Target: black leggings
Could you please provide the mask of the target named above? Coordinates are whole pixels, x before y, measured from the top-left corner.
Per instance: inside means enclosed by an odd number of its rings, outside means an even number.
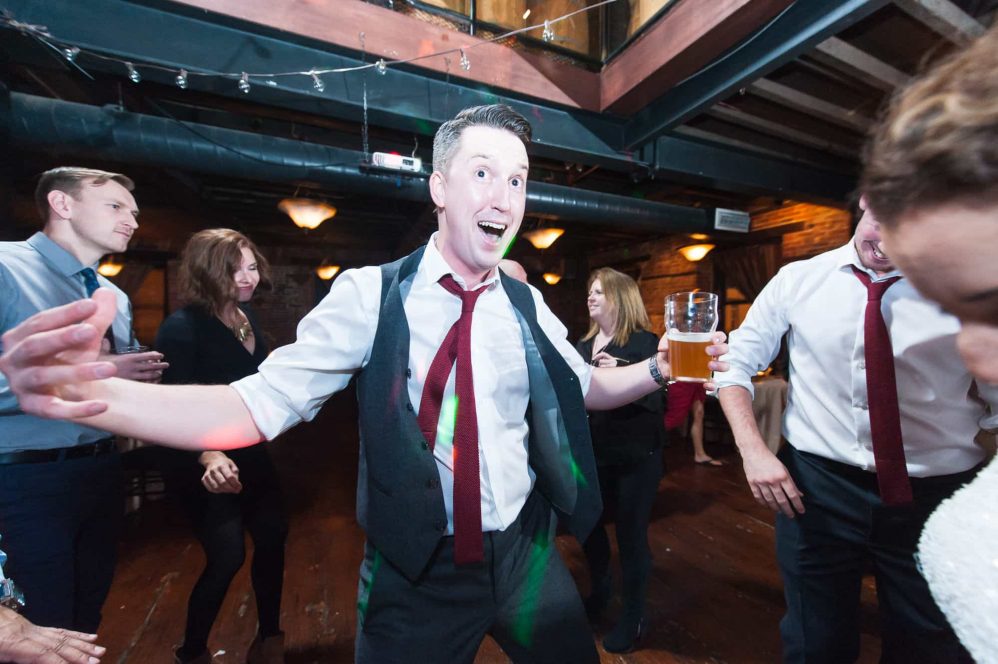
[[[231,582],[245,560],[244,529],[249,532],[254,544],[251,577],[258,612],[259,634],[262,638],[280,633],[279,621],[283,581],[285,543],[287,532],[287,521],[275,469],[265,451],[261,448],[262,457],[256,454],[250,463],[237,459],[244,490],[239,494],[211,494],[202,488],[198,491],[185,491],[183,502],[206,556],[206,565],[189,598],[183,654],[189,657],[197,656],[207,648],[208,637]]]
[[[658,483],[662,475],[662,450],[658,449],[640,462],[623,465],[599,466],[599,477],[605,509],[615,513],[616,535],[621,565],[623,610],[633,618],[640,618],[643,612],[647,586],[652,560],[647,538],[648,523],[657,492]],[[589,564],[591,577],[595,585],[609,573],[610,543],[605,527],[600,524],[594,530],[583,546]]]

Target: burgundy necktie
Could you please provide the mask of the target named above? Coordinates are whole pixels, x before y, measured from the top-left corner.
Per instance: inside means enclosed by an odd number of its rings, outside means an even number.
[[[906,465],[902,438],[893,352],[890,338],[881,309],[882,298],[887,289],[901,277],[895,277],[874,283],[868,274],[853,265],[853,271],[867,289],[867,303],[865,312],[864,337],[867,391],[872,440],[879,490],[883,503],[887,505],[900,505],[912,502],[912,492]]]
[[[466,291],[449,275],[445,275],[439,282],[445,289],[462,299],[461,315],[448,332],[430,366],[424,385],[417,420],[431,451],[435,442],[443,392],[452,367],[456,361],[455,393],[457,400],[452,449],[454,476],[453,489],[454,555],[456,565],[483,561],[483,549],[477,418],[471,364],[471,327],[474,308],[478,298],[485,290]]]

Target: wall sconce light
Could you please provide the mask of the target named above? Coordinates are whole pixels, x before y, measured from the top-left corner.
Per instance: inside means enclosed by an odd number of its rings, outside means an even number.
[[[564,234],[565,230],[560,228],[541,228],[522,233],[522,237],[527,240],[537,249],[541,250],[549,248],[558,238]]]
[[[289,216],[298,227],[312,230],[316,228],[326,220],[336,215],[337,211],[336,207],[321,201],[302,198],[291,198],[281,200],[277,207]]]
[[[330,281],[339,272],[340,266],[323,263],[322,265],[316,268],[315,272],[318,277],[324,281]]]
[[[100,274],[108,278],[117,276],[123,270],[123,263],[117,260],[112,256],[108,256],[101,261],[97,270]]]
[[[684,246],[679,248],[679,251],[685,259],[691,262],[697,262],[703,259],[715,246],[714,244],[695,244]]]
[[[702,233],[693,233],[688,236],[692,239],[696,241],[701,242],[709,239],[709,235]]]
[[[551,272],[547,272],[542,275],[542,277],[547,284],[551,285],[555,285],[560,282],[562,278],[561,274]]]

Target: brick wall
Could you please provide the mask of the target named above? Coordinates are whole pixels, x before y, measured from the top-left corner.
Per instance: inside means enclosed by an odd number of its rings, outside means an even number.
[[[844,209],[801,203],[791,203],[776,210],[758,214],[752,216],[751,227],[752,232],[776,229],[782,226],[803,225],[801,229],[786,233],[782,237],[781,252],[784,263],[813,256],[845,244],[851,236],[851,222],[849,212]]]

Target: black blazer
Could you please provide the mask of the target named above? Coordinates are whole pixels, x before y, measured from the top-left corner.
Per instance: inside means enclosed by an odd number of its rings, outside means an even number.
[[[589,411],[591,435],[598,465],[603,466],[633,463],[642,460],[665,444],[663,392],[656,391],[629,404],[609,411]],[[659,340],[653,333],[646,331],[634,331],[623,348],[612,342],[603,349],[610,355],[625,360],[630,364],[643,363],[657,351]],[[578,351],[587,362],[592,361],[594,337],[575,345]]]

